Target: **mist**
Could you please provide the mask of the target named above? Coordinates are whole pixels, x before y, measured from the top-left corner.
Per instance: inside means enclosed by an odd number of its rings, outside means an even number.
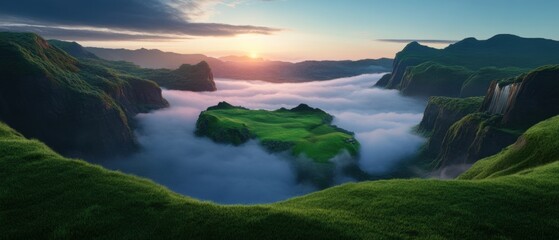
[[[167,187],[173,191],[199,199],[228,204],[249,204],[274,202],[318,190],[325,187],[301,180],[301,175],[323,171],[322,166],[304,159],[292,157],[285,153],[269,154],[254,140],[237,147],[224,144],[217,144],[206,138],[196,137],[194,133],[196,120],[201,111],[222,101],[248,108],[274,110],[282,107],[292,108],[301,103],[320,108],[335,116],[334,124],[353,132],[362,147],[358,160],[350,160],[347,154],[342,154],[334,159],[326,177],[331,178],[330,186],[356,180],[342,171],[341,167],[353,164],[366,174],[383,175],[402,164],[401,160],[414,154],[426,140],[412,133],[411,128],[420,122],[426,101],[403,97],[395,90],[370,88],[383,74],[368,74],[359,76],[326,81],[281,84],[256,81],[217,79],[218,92],[191,92],[164,90],[163,95],[171,104],[170,108],[139,115],[135,118],[139,126],[135,133],[142,148],[137,154],[120,159],[106,159],[100,162],[105,167],[148,178]]]

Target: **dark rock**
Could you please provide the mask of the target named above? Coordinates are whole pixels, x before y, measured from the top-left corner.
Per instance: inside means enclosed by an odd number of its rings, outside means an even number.
[[[377,87],[386,87],[392,76],[392,74],[391,73],[383,75],[377,82],[376,82],[374,86]]]
[[[418,130],[422,132],[429,133],[430,137],[427,144],[426,150],[431,156],[436,156],[440,153],[442,144],[446,134],[452,125],[467,115],[478,110],[481,102],[481,98],[468,98],[464,99],[443,97],[431,97],[424,113],[422,121],[420,123]]]
[[[0,71],[3,75],[0,79],[0,119],[29,138],[36,138],[44,142],[52,148],[66,155],[76,156],[127,153],[137,148],[137,144],[131,129],[129,117],[139,112],[167,106],[167,102],[161,96],[161,90],[152,82],[140,79],[130,79],[98,70],[80,62],[58,48],[53,47],[46,41],[35,34],[19,33],[0,33]]]
[[[437,158],[438,168],[444,168],[452,165],[471,164],[482,158],[490,156],[495,154],[516,141],[520,134],[515,132],[500,128],[500,117],[490,115],[482,113],[474,113],[465,117],[451,127],[447,132],[441,145],[441,151]]]

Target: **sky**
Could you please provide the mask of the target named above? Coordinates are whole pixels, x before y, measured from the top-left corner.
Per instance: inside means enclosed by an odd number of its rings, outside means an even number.
[[[434,47],[444,47],[453,42],[468,37],[486,39],[496,34],[507,33],[527,37],[539,37],[559,40],[559,30],[555,27],[559,20],[559,1],[549,0],[398,0],[187,0],[0,0],[0,30],[37,32],[47,38],[77,41],[86,46],[135,49],[140,48],[158,49],[182,53],[202,53],[210,56],[247,55],[269,59],[294,61],[310,59],[325,60],[354,59],[392,57],[409,42],[415,40]]]

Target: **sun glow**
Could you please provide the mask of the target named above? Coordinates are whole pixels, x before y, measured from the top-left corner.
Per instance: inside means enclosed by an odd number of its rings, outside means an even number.
[[[257,52],[253,51],[251,52],[250,52],[248,56],[252,59],[255,59],[259,58],[259,54]]]

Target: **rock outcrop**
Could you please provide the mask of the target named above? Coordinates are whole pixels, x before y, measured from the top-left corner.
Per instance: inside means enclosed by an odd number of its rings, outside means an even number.
[[[559,114],[559,98],[557,94],[559,90],[559,66],[545,66],[537,69],[527,74],[523,74],[515,78],[508,79],[498,82],[493,82],[478,111],[472,111],[474,107],[449,107],[460,103],[465,104],[467,99],[431,98],[419,130],[432,133],[426,149],[431,156],[436,156],[436,162],[439,169],[454,165],[471,164],[482,158],[495,154],[516,141],[519,136],[527,129],[537,123]],[[460,116],[468,111],[473,112],[464,117]],[[470,109],[461,112],[457,109]]]
[[[507,146],[515,142],[522,132],[515,132],[502,128],[499,123],[501,117],[482,113],[475,113],[466,116],[451,126],[449,130],[447,131],[441,144],[441,150],[437,158],[437,167],[442,168],[454,165],[473,164],[479,159],[493,155],[497,153]]]
[[[58,48],[54,47],[37,35],[24,33],[0,33],[0,71],[3,75],[0,79],[0,119],[29,138],[37,138],[59,152],[72,156],[99,155],[129,152],[137,147],[130,125],[130,117],[137,113],[168,106],[167,102],[161,97],[161,89],[154,83],[146,80],[119,75],[108,69],[82,63]]]
[[[457,122],[468,114],[478,111],[481,105],[482,98],[476,97],[462,99],[458,98],[438,97],[431,97],[425,110],[423,118],[419,126],[419,131],[426,133],[431,136],[430,137],[425,150],[432,156],[437,156],[441,151],[441,146],[447,132],[453,124]]]

